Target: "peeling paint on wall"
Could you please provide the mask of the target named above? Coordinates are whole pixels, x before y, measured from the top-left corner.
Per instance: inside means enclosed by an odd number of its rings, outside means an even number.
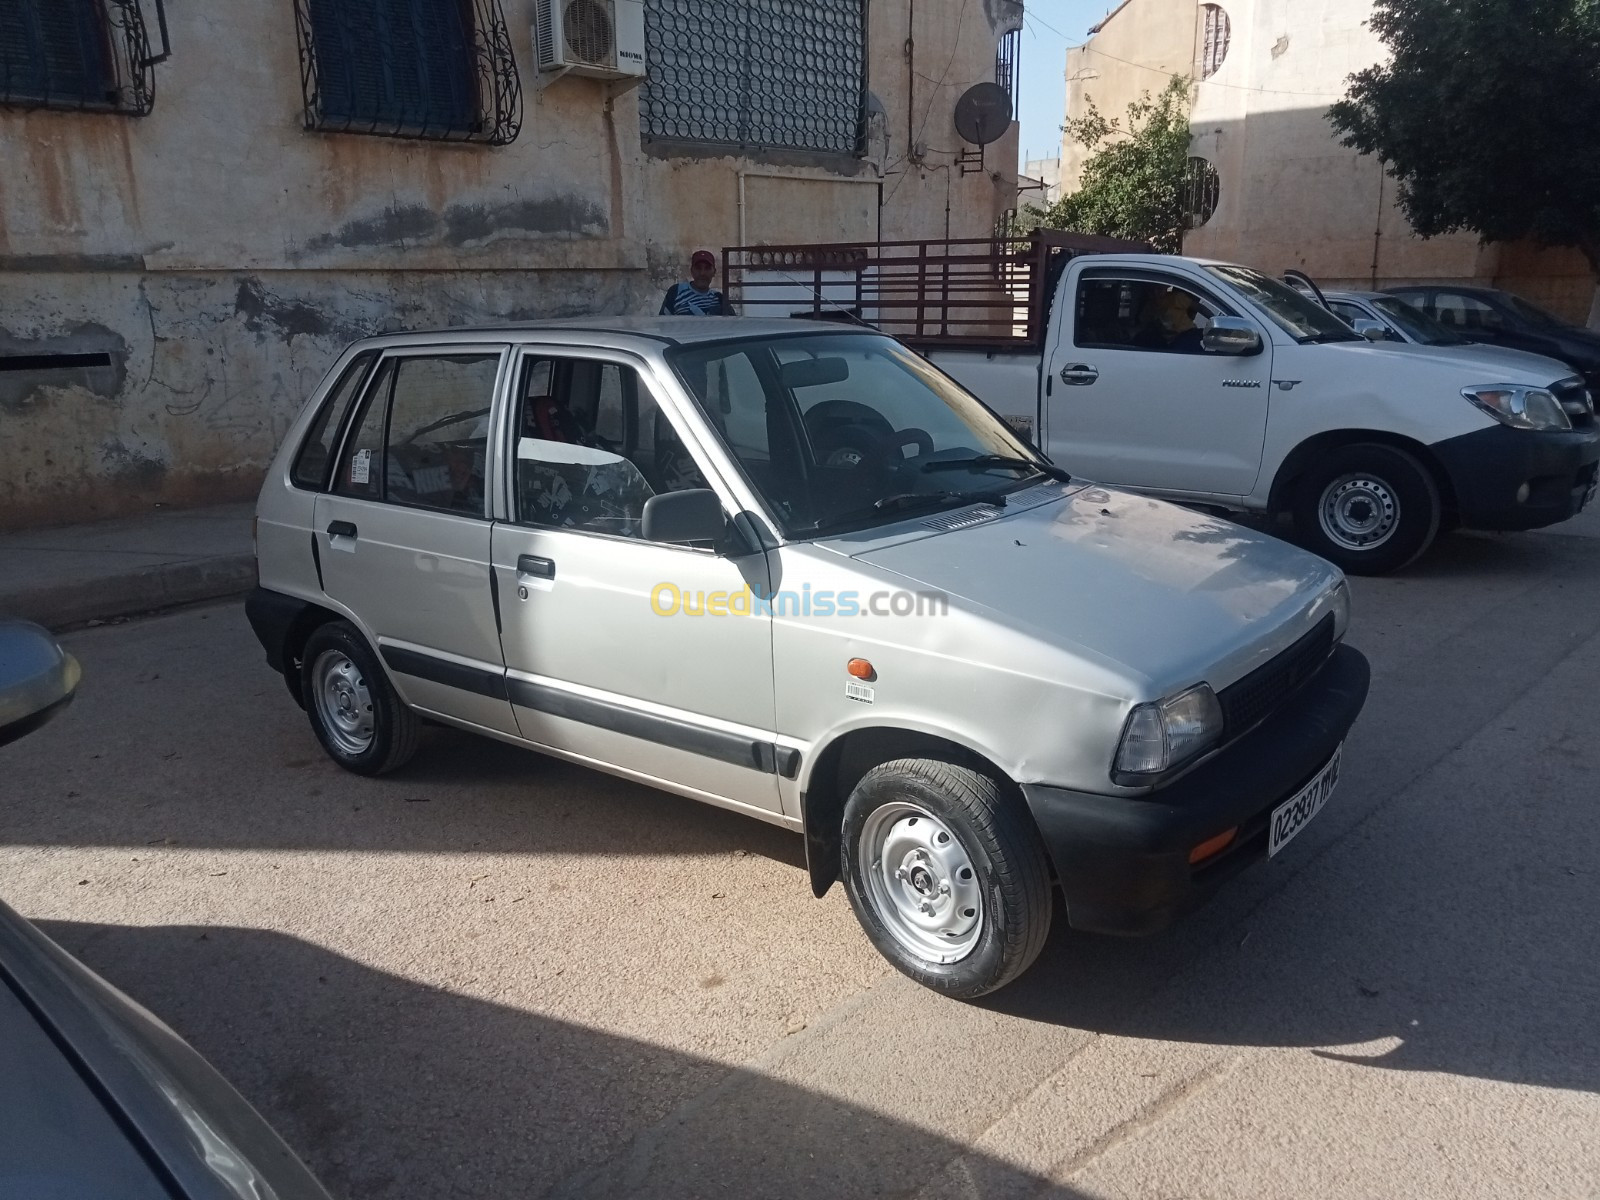
[[[459,247],[485,244],[504,237],[541,237],[564,236],[603,237],[609,234],[609,216],[597,202],[586,197],[567,195],[494,204],[466,203],[449,206],[439,213],[420,205],[393,206],[376,215],[347,222],[336,231],[309,239],[305,248],[309,254],[340,248],[348,249],[428,245]]]

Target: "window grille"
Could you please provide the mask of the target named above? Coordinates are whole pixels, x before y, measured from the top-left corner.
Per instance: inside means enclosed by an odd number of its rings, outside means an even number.
[[[1211,77],[1221,68],[1228,52],[1231,36],[1231,23],[1227,14],[1218,4],[1202,4],[1203,28],[1200,73],[1202,79]]]
[[[804,5],[785,0],[646,0],[647,79],[641,93],[641,124],[645,141],[667,140],[722,144],[754,149],[782,149],[859,154],[865,149],[866,55],[866,0],[809,0]]]
[[[1185,189],[1185,207],[1186,227],[1192,229],[1203,227],[1215,213],[1220,197],[1220,177],[1214,165],[1203,157],[1189,157]]]
[[[499,0],[295,0],[306,129],[505,145],[520,132],[522,103],[520,82]]]
[[[1014,114],[1018,98],[1020,30],[1014,30],[1003,35],[997,46],[995,82],[1006,90],[1007,94],[1011,97]]]
[[[140,0],[0,0],[0,104],[120,113],[137,116],[148,115],[154,104],[153,66],[165,59],[165,16],[159,0],[154,5],[163,44],[163,53],[154,54]]]

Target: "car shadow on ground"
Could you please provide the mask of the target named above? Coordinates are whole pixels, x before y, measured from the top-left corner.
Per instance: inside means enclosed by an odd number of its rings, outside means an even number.
[[[424,985],[368,967],[293,937],[267,931],[215,926],[134,927],[40,921],[42,930],[181,1033],[246,1096],[336,1194],[366,1200],[455,1196],[733,1198],[812,1196],[839,1198],[906,1194],[956,1158],[974,1158],[959,1142],[763,1074]],[[1006,1164],[979,1159],[987,1178],[1004,1182],[1006,1195],[1076,1196]],[[706,1102],[716,1105],[716,1144],[693,1144],[682,1132]]]

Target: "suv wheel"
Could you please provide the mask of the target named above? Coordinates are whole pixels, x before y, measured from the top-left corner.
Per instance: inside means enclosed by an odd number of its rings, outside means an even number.
[[[1305,546],[1352,574],[1377,575],[1396,571],[1410,564],[1432,544],[1440,528],[1443,512],[1438,488],[1428,470],[1411,455],[1396,448],[1375,443],[1340,447],[1321,459],[1301,481],[1293,513],[1296,532]]]
[[[358,631],[346,621],[335,621],[317,628],[307,641],[302,660],[302,693],[313,730],[326,752],[337,764],[357,774],[374,776],[398,769],[416,752],[420,721],[395,692],[377,660]]]
[[[1015,797],[988,774],[942,762],[909,758],[882,764],[867,772],[850,795],[844,811],[842,864],[845,886],[857,918],[876,947],[898,970],[925,986],[957,999],[972,999],[997,990],[1021,975],[1041,952],[1051,924],[1051,897],[1045,852],[1029,814]]]

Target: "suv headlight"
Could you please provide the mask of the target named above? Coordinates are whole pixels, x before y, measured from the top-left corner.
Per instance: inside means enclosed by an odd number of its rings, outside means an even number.
[[[1113,773],[1114,781],[1125,786],[1137,786],[1147,783],[1202,753],[1222,736],[1224,724],[1220,703],[1209,685],[1201,684],[1166,700],[1136,706],[1129,715],[1115,759]]]
[[[1520,385],[1500,384],[1462,390],[1462,395],[1493,418],[1510,427],[1534,430],[1571,430],[1571,421],[1554,394],[1544,389]]]

